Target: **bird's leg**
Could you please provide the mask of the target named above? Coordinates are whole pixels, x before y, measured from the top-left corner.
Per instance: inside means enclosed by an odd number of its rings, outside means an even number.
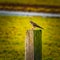
[[[32,25],[32,30],[34,30],[34,27]]]

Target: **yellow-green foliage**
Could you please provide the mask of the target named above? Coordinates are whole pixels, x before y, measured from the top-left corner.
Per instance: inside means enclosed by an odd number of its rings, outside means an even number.
[[[42,27],[44,28],[42,32],[42,50],[43,60],[60,60],[60,18],[50,18],[46,17],[32,16],[33,17],[29,16],[31,17],[27,16],[0,16],[0,60],[24,60],[25,58],[24,59],[25,55],[25,41],[26,31],[30,29],[31,29],[32,26],[31,25],[29,22],[31,20],[32,20]]]
[[[37,4],[38,5],[42,4],[45,5],[43,4],[48,5],[59,5],[60,7],[60,0],[0,0],[0,3],[13,3],[26,4]]]

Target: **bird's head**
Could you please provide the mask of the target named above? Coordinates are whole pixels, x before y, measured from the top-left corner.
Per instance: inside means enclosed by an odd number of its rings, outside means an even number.
[[[31,24],[34,22],[30,21]]]

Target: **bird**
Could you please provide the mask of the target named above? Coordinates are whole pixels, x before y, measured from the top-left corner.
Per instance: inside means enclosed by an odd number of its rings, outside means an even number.
[[[30,22],[34,28],[37,27],[41,29],[44,29],[35,23],[36,22],[31,21]]]

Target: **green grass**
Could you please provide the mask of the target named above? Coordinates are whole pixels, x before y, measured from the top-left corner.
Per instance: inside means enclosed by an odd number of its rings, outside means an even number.
[[[42,52],[43,60],[60,60],[60,18],[50,18],[46,17],[34,16],[30,17],[26,16],[0,16],[0,60],[24,60],[25,58],[25,43],[26,31],[31,29],[32,26],[29,21],[31,20],[35,22],[39,25],[44,28],[42,31]]]

